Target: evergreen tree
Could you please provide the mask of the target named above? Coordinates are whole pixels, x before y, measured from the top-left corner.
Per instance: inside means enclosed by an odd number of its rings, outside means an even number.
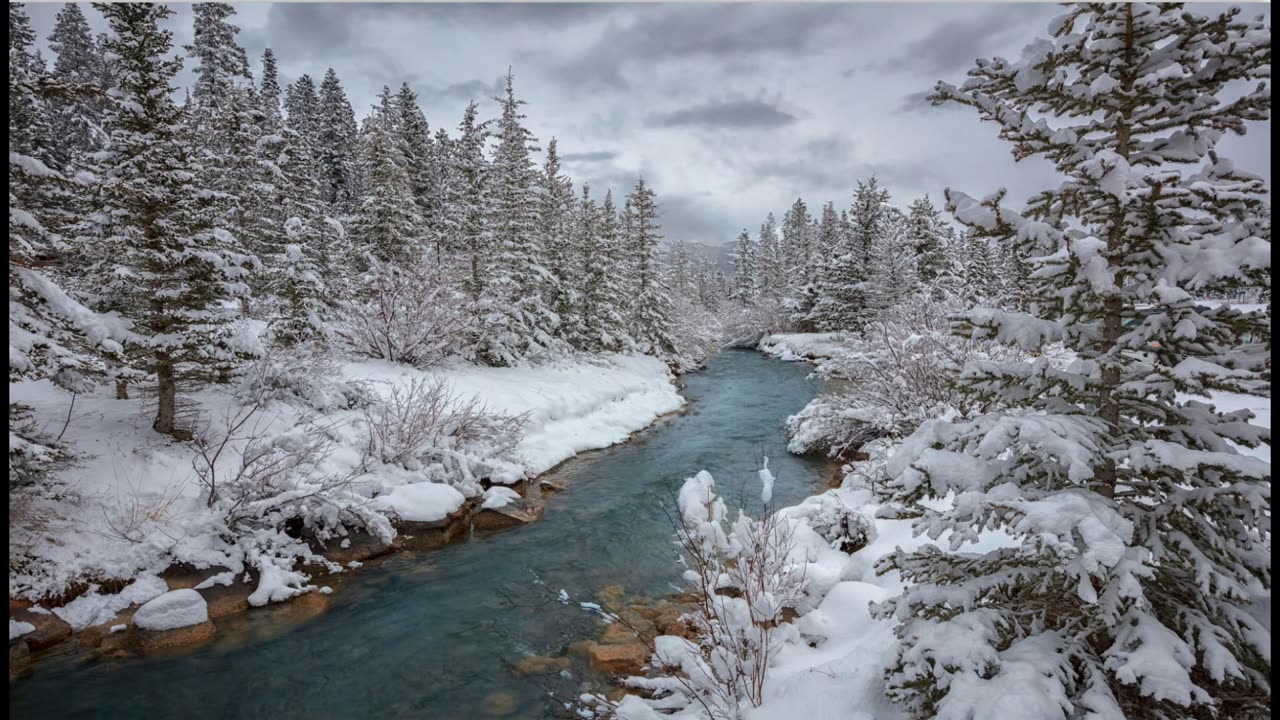
[[[801,198],[797,198],[789,210],[785,213],[782,228],[782,245],[785,249],[785,272],[786,282],[792,287],[801,286],[811,280],[812,271],[815,265],[818,250],[814,244],[822,241],[812,233],[808,208]]]
[[[754,304],[758,295],[756,283],[758,262],[757,257],[757,250],[748,231],[744,228],[737,239],[738,245],[733,257],[734,267],[734,273],[730,298],[736,301],[740,306],[749,306]]]
[[[262,77],[259,92],[263,116],[262,130],[269,133],[277,132],[283,128],[283,120],[281,102],[281,92],[279,84],[278,71],[274,54],[271,48],[266,48],[263,53],[261,61],[262,65]]]
[[[757,260],[758,287],[761,298],[773,302],[781,301],[787,285],[787,258],[784,257],[779,239],[773,214],[769,213],[766,222],[761,225],[757,246],[759,254]],[[807,237],[809,229],[806,217],[802,235]],[[791,246],[789,237],[787,246]]]
[[[880,312],[890,309],[919,292],[919,273],[918,264],[922,256],[917,254],[911,226],[907,218],[893,216],[873,238],[870,256],[869,277],[865,294],[869,309]]]
[[[55,97],[51,109],[56,117],[52,122],[59,140],[55,145],[55,161],[58,167],[66,168],[74,157],[97,150],[104,139],[101,127],[102,115],[105,105],[102,71],[104,59],[92,35],[87,21],[79,5],[67,2],[57,16],[54,29],[49,37],[49,46],[57,55],[52,74],[64,90]]]
[[[658,261],[658,250],[662,237],[658,233],[656,196],[640,177],[628,199],[632,220],[627,241],[627,254],[631,259],[631,269],[633,273],[632,316],[632,337],[642,352],[669,358],[676,351],[671,336],[671,292],[664,282]]]
[[[172,50],[172,33],[159,25],[173,13],[167,7],[149,4],[96,4],[114,33],[104,49],[112,55],[117,85],[106,121],[111,137],[98,169],[113,233],[99,250],[99,265],[107,306],[135,319],[139,345],[146,351],[136,362],[158,379],[157,414],[152,426],[160,433],[179,434],[176,400],[179,379],[203,379],[235,362],[240,354],[230,342],[226,299],[244,293],[244,267],[253,260],[235,253],[206,204],[207,190],[198,184],[203,172],[193,156],[194,139],[182,111],[173,104],[171,81],[181,67],[181,59],[167,57]]]
[[[318,143],[320,122],[319,99],[313,79],[305,74],[288,87],[286,92],[285,107],[288,127],[295,132],[308,147],[313,147]]]
[[[362,266],[371,265],[364,261],[365,253],[370,254],[381,263],[404,264],[420,262],[424,248],[420,236],[422,228],[416,209],[407,162],[396,136],[395,112],[389,88],[384,87],[381,106],[369,126],[364,155],[365,192],[359,199],[351,232],[355,245],[354,261]]]
[[[949,259],[947,255],[949,228],[942,219],[939,211],[935,209],[927,194],[911,203],[906,221],[908,237],[917,256],[918,278],[934,299],[941,299],[949,293],[943,285],[949,273]]]
[[[512,74],[507,74],[505,96],[494,98],[502,105],[502,113],[495,123],[495,147],[492,162],[487,224],[495,253],[482,300],[485,311],[478,319],[478,352],[481,360],[491,365],[511,365],[553,347],[559,319],[544,301],[551,278],[545,267],[537,214],[538,174],[530,153],[536,149],[534,136],[520,122],[526,117],[518,110],[524,102],[515,99]]]
[[[445,232],[447,254],[457,256],[460,261],[464,289],[470,297],[477,315],[486,311],[479,304],[485,295],[490,269],[494,259],[492,235],[486,223],[488,212],[490,192],[489,184],[490,178],[489,166],[484,156],[485,146],[490,135],[488,124],[477,122],[477,106],[473,101],[467,107],[459,127],[459,138],[450,145]]]
[[[696,298],[694,274],[694,269],[687,245],[683,240],[679,240],[672,244],[668,252],[668,285],[675,296],[685,298]]]
[[[539,230],[549,276],[547,283],[547,304],[560,318],[560,336],[568,340],[579,334],[576,327],[580,321],[576,312],[577,301],[575,289],[582,285],[579,276],[583,269],[574,251],[571,218],[574,201],[571,181],[561,171],[556,139],[552,138],[549,142],[543,167],[539,180]]]
[[[313,153],[321,185],[322,197],[326,202],[344,208],[351,206],[358,197],[357,158],[358,129],[353,109],[334,70],[329,67],[320,87],[317,108]]]
[[[189,56],[198,60],[194,71],[196,78],[190,89],[192,104],[192,124],[200,133],[225,132],[225,118],[232,112],[228,105],[237,101],[240,91],[251,78],[247,54],[237,41],[239,28],[227,21],[237,13],[229,3],[203,2],[193,4],[194,24],[194,37],[192,45],[186,46]]]
[[[607,192],[601,207],[597,208],[590,198],[588,187],[584,184],[582,196],[577,215],[575,241],[580,250],[582,274],[579,296],[579,326],[577,347],[588,352],[615,351],[628,348],[630,341],[624,309],[628,289],[622,269],[623,244],[618,217],[611,191]]]
[[[1239,450],[1271,441],[1246,410],[1220,411],[1211,404],[1212,391],[1269,395],[1269,320],[1263,315],[1195,304],[1192,297],[1265,281],[1271,263],[1265,181],[1234,169],[1214,148],[1222,137],[1269,117],[1270,92],[1264,81],[1270,73],[1270,28],[1262,21],[1241,21],[1235,9],[1207,18],[1172,5],[1094,4],[1073,6],[1020,61],[980,60],[961,88],[939,83],[933,101],[965,104],[996,124],[1017,158],[1043,156],[1055,164],[1063,182],[1034,196],[1022,213],[999,206],[1002,192],[982,202],[948,190],[947,209],[979,234],[1008,237],[1033,269],[1028,313],[970,311],[967,335],[1017,343],[1032,351],[1059,341],[1078,358],[1066,367],[1044,361],[972,365],[960,378],[961,388],[988,411],[974,418],[926,423],[891,460],[891,489],[901,501],[949,497],[923,509],[916,531],[952,537],[950,554],[929,546],[890,555],[879,569],[901,571],[907,590],[877,611],[898,621],[902,650],[889,676],[890,693],[918,717],[980,717],[993,707],[989,699],[1033,687],[1042,704],[1001,708],[1007,718],[1260,718],[1270,715],[1270,631],[1250,600],[1270,592],[1270,465]],[[958,552],[982,532],[1000,530],[1020,543],[993,550]]]

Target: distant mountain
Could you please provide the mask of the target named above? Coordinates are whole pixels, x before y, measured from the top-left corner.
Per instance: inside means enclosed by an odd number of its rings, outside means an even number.
[[[707,243],[692,241],[686,241],[686,246],[692,258],[705,258],[711,261],[716,267],[727,275],[733,275],[733,255],[736,245],[736,241],[728,241],[720,243]]]

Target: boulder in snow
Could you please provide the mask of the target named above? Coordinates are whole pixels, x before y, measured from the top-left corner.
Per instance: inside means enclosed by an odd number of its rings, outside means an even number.
[[[129,640],[133,649],[144,654],[193,646],[209,641],[214,637],[215,627],[208,617],[208,606],[201,594],[194,589],[180,589],[167,592],[145,603],[134,615]]]

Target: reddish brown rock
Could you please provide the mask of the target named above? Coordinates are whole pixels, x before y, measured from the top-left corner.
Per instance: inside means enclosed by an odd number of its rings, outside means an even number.
[[[570,659],[566,657],[526,656],[512,664],[512,672],[517,676],[540,675],[553,675],[569,668],[571,663]]]
[[[9,648],[9,675],[11,680],[17,676],[22,675],[28,668],[30,664],[30,649],[26,642],[20,637],[10,641]]]
[[[644,643],[634,642],[635,643],[605,645],[595,644],[589,650],[588,658],[593,669],[600,672],[622,675],[632,675],[640,673],[648,661],[651,654],[650,649]]]
[[[11,610],[10,615],[12,619],[33,625],[35,630],[22,636],[31,651],[39,651],[52,646],[66,639],[72,635],[72,629],[70,625],[52,613],[39,613],[24,609]]]
[[[331,561],[344,566],[351,562],[362,562],[394,552],[404,546],[398,537],[389,542],[363,532],[355,532],[342,539],[332,538],[322,550],[325,557]],[[345,541],[346,547],[342,547]]]
[[[249,595],[253,592],[253,588],[240,582],[239,576],[230,586],[215,585],[197,590],[205,600],[208,608],[208,617],[212,620],[247,611],[250,607],[248,600]]]
[[[212,640],[217,632],[211,620],[201,623],[168,630],[145,630],[135,625],[131,625],[127,644],[130,649],[141,654],[152,654],[176,651],[198,646]]]
[[[121,625],[128,625],[137,609],[135,605],[120,612],[108,622],[86,628],[78,634],[78,640],[82,647],[96,648],[102,645],[107,638],[113,635],[121,638],[126,634],[121,631],[111,633],[111,628]]]

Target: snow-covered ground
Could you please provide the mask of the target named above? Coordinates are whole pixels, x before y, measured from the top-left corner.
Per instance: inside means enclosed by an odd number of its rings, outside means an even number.
[[[812,360],[832,356],[840,351],[841,341],[846,337],[846,333],[786,333],[769,335],[761,339],[758,349],[765,354],[786,361]]]
[[[150,600],[167,590],[156,574],[172,563],[182,561],[202,567],[225,565],[239,573],[268,538],[226,538],[223,518],[206,507],[207,494],[194,469],[198,457],[191,444],[175,442],[150,430],[150,409],[146,400],[115,400],[108,389],[74,398],[45,382],[10,385],[11,400],[34,406],[37,423],[56,436],[67,422],[62,440],[82,455],[81,462],[60,476],[66,483],[66,497],[36,502],[20,531],[11,523],[11,562],[9,582],[10,598],[35,598],[57,594],[82,579],[136,579],[120,596],[99,595],[96,588],[57,612],[78,628],[106,621],[120,608]],[[414,380],[444,379],[459,403],[474,399],[489,411],[526,416],[525,432],[506,464],[514,467],[504,478],[531,477],[584,450],[604,447],[621,441],[684,403],[665,364],[653,357],[608,354],[517,368],[455,367],[426,372],[386,363],[364,362],[340,367],[341,377],[365,381],[375,394]],[[404,486],[427,481],[428,473],[384,464],[361,476],[346,493],[373,510],[399,509],[405,519],[433,521],[460,505],[463,495],[446,486],[410,490]],[[325,415],[324,424],[335,443],[319,471],[338,474],[359,466],[367,439],[360,410],[341,410]],[[256,434],[295,442],[304,410],[276,401],[251,422]],[[241,406],[233,389],[213,386],[194,395],[203,420],[195,425],[217,431]],[[227,474],[238,464],[243,444],[232,444],[216,466]]]

